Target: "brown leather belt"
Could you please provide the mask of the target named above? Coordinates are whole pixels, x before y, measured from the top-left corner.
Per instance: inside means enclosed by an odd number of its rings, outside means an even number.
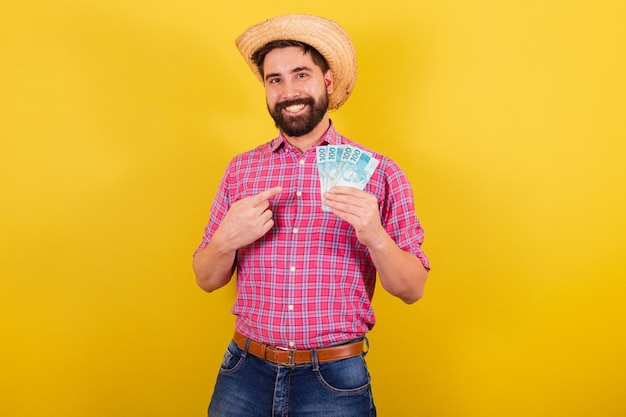
[[[273,363],[292,366],[295,365],[312,363],[312,355],[311,350],[291,350],[279,348],[256,342],[251,338],[248,347],[248,352],[255,356]],[[316,348],[318,362],[326,362],[349,358],[363,354],[363,348],[364,342],[362,340],[357,342],[323,348]],[[240,349],[244,351],[247,337],[235,331],[233,339]]]

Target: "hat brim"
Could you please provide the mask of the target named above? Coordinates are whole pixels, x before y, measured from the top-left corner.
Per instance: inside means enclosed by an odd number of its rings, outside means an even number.
[[[312,15],[296,14],[274,17],[249,28],[235,40],[236,46],[257,78],[263,83],[263,76],[252,59],[252,55],[260,48],[272,41],[279,40],[293,40],[305,43],[319,51],[326,60],[333,73],[333,90],[329,97],[329,110],[336,110],[348,99],[355,85],[357,72],[356,52],[351,40],[343,28],[333,21]]]

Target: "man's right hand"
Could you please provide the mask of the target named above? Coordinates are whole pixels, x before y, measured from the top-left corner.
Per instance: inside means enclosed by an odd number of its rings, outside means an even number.
[[[276,187],[268,189],[253,196],[243,198],[232,205],[216,232],[224,244],[228,246],[230,250],[236,250],[252,243],[266,234],[274,226],[273,214],[269,207],[270,205],[269,200],[282,192],[282,187]]]

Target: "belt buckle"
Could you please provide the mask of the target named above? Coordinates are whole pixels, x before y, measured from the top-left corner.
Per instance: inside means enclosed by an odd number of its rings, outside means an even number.
[[[285,364],[288,366],[294,366],[296,365],[295,360],[296,349],[291,349],[279,347],[277,347],[277,349],[288,352],[288,362]]]

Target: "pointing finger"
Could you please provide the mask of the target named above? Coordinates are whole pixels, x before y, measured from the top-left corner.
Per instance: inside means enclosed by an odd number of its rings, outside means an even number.
[[[264,202],[268,200],[272,197],[281,193],[282,191],[282,187],[278,186],[266,190],[259,193],[252,197],[253,202],[256,204]]]

